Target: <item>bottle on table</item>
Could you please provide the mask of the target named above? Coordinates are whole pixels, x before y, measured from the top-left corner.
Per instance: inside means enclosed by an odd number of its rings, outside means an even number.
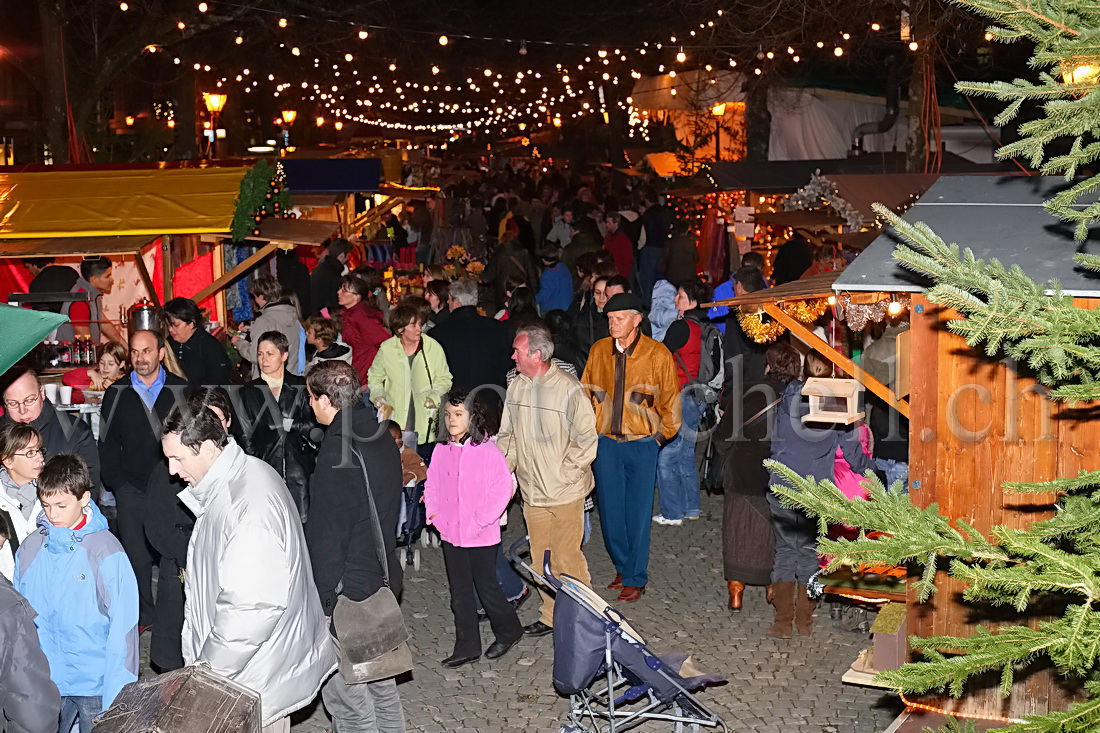
[[[61,341],[59,360],[61,367],[67,367],[72,365],[72,353],[71,346],[69,341]]]

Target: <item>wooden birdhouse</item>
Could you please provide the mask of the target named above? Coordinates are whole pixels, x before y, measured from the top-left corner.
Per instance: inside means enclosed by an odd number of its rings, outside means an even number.
[[[848,425],[864,418],[865,413],[859,410],[859,400],[864,386],[852,378],[808,378],[802,390],[802,394],[809,397],[809,413],[801,418],[803,422],[831,423]]]

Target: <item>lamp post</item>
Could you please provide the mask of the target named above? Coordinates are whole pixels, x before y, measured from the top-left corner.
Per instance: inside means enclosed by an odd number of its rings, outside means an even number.
[[[284,148],[289,148],[289,136],[290,128],[293,124],[297,116],[296,110],[288,109],[281,111],[281,117],[283,125]]]
[[[715,162],[721,161],[721,143],[720,139],[721,125],[721,118],[725,115],[726,107],[726,103],[719,103],[712,108],[711,113],[715,118],[716,122],[715,137]]]
[[[210,116],[211,131],[207,152],[207,157],[217,157],[216,153],[217,149],[216,145],[218,126],[218,119],[224,107],[227,100],[227,94],[221,93],[208,93],[204,92],[203,97],[204,103]]]

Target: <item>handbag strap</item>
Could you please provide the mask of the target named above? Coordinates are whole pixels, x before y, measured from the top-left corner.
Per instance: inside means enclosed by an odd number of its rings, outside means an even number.
[[[351,452],[359,461],[365,485],[365,491],[372,521],[370,522],[375,539],[376,554],[382,569],[384,586],[390,587],[389,564],[385,548],[380,520],[371,490],[370,481],[366,469],[365,460],[361,453],[353,447]]]
[[[751,417],[742,424],[742,428],[746,427],[762,416],[774,407],[779,404],[782,399],[782,396],[766,406]]]

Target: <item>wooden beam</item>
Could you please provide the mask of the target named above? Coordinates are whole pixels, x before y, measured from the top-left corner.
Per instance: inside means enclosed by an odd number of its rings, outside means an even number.
[[[173,280],[174,270],[171,253],[171,242],[172,236],[166,235],[161,237],[162,272],[163,282],[163,296],[166,303],[173,298]]]
[[[200,302],[222,288],[246,272],[263,259],[272,253],[279,245],[274,242],[269,242],[245,260],[218,278],[191,298],[196,303]]]
[[[162,307],[150,275],[140,252],[136,252],[134,255],[135,262],[140,276],[144,284],[148,291],[150,298],[159,309]]]
[[[910,418],[910,406],[906,400],[899,399],[891,389],[863,370],[850,359],[839,352],[801,323],[789,315],[775,303],[764,303],[763,306],[766,313],[783,325],[793,334],[800,338],[815,350],[846,373],[850,375],[906,418]]]

